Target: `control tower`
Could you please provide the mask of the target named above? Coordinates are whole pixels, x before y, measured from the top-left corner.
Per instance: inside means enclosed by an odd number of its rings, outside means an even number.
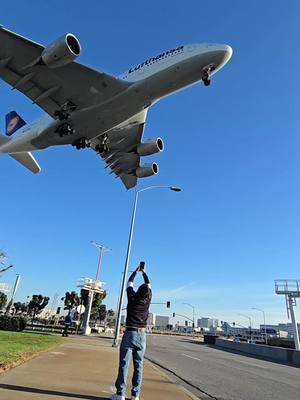
[[[300,298],[300,280],[275,280],[275,291],[277,295],[285,295],[288,318],[291,316],[292,323],[294,328],[294,338],[295,346],[296,350],[300,351],[300,344],[299,335],[296,318],[294,308],[297,304],[296,302],[297,298]]]

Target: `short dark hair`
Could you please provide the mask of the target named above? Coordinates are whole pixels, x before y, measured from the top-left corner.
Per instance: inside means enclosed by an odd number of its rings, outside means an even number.
[[[143,283],[138,289],[136,293],[136,295],[137,299],[142,300],[146,299],[150,296],[151,290],[148,285],[148,284]]]

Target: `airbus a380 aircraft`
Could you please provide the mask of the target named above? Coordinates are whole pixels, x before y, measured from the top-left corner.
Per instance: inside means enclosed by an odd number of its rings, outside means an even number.
[[[17,90],[21,91],[48,114],[34,123],[28,124],[14,111],[6,115],[6,136],[0,135],[0,153],[6,153],[35,173],[40,172],[40,167],[30,152],[57,145],[72,145],[79,149],[89,147],[102,157],[107,167],[122,180],[128,190],[137,184],[137,179],[153,175],[159,172],[156,163],[140,165],[140,158],[162,151],[164,147],[163,140],[159,138],[142,143],[142,139],[148,108],[163,97],[192,84],[202,80],[207,87],[210,83],[210,77],[224,66],[232,56],[232,47],[222,44],[197,44],[180,46],[161,53],[130,69],[119,77],[115,77],[101,71],[97,71],[73,61],[81,54],[81,45],[76,37],[69,33],[56,40],[50,46],[45,47],[0,26],[0,77]]]

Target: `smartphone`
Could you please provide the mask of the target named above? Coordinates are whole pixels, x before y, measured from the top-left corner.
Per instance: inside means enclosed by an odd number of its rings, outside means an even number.
[[[141,271],[143,271],[145,267],[145,262],[143,261],[141,261],[139,266]]]

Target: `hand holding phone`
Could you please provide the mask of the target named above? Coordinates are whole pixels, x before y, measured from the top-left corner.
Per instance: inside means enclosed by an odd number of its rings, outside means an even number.
[[[139,265],[139,271],[144,272],[145,268],[145,262],[143,261],[141,261]]]

